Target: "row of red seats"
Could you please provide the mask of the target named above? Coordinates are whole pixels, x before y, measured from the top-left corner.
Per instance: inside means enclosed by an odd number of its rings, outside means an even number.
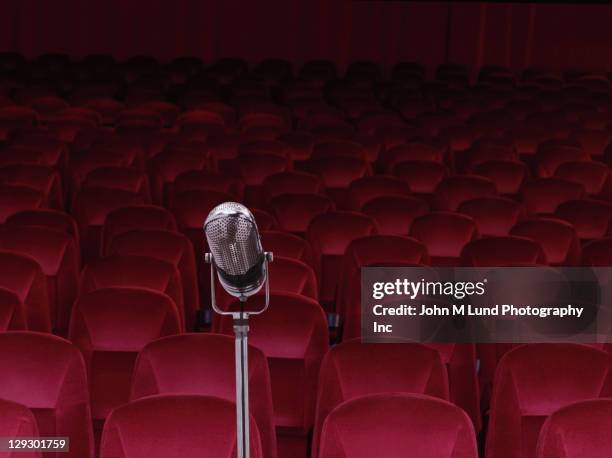
[[[155,341],[156,336],[178,332],[177,312],[160,298],[147,304],[137,300],[134,311],[120,300],[142,298],[153,293],[140,290],[108,290],[82,298],[78,306],[83,319],[99,319],[100,329],[85,338],[81,324],[73,325],[73,344],[58,337],[28,332],[0,333],[0,360],[5,365],[8,382],[0,386],[0,424],[3,434],[56,435],[70,437],[70,450],[65,456],[93,457],[94,440],[91,420],[107,418],[102,434],[101,457],[175,456],[179,449],[182,456],[231,456],[235,439],[233,428],[233,338],[214,334],[188,334],[164,337]],[[395,343],[366,345],[354,340],[340,344],[323,355],[325,326],[313,331],[308,347],[294,354],[304,334],[289,339],[276,357],[264,356],[270,347],[265,336],[272,330],[271,318],[254,320],[253,346],[250,353],[252,443],[254,456],[277,457],[274,425],[291,425],[306,431],[315,424],[311,455],[326,458],[339,456],[367,457],[375,451],[393,456],[408,446],[415,457],[450,456],[470,458],[477,456],[475,430],[467,415],[449,402],[449,388],[445,367],[437,350],[418,344]],[[560,450],[586,451],[599,458],[609,442],[609,400],[595,401],[609,395],[612,357],[599,349],[579,344],[535,344],[518,346],[501,360],[493,393],[486,457],[557,457]],[[130,339],[106,320],[117,314],[129,315],[140,324],[130,328]],[[276,395],[280,390],[286,403],[298,410],[282,411]],[[294,378],[279,385],[279,373],[293,369]],[[127,365],[134,366],[132,379],[116,372]],[[316,393],[320,365],[315,412],[304,397]],[[275,319],[291,313],[276,306]],[[152,315],[150,319],[134,318],[138,312]],[[96,307],[92,303],[102,299],[101,294],[108,300]],[[91,412],[89,390],[93,396]],[[297,307],[298,314],[307,308]]]

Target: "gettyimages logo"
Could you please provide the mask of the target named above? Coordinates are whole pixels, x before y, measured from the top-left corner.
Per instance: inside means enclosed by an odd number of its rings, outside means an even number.
[[[397,279],[393,282],[374,282],[372,290],[372,298],[380,300],[388,296],[405,296],[413,300],[422,296],[451,296],[457,299],[461,300],[468,296],[476,295],[481,296],[486,293],[485,287],[487,279],[478,282],[468,281],[462,281],[458,282],[450,281],[426,281],[425,279],[415,282],[404,279]]]

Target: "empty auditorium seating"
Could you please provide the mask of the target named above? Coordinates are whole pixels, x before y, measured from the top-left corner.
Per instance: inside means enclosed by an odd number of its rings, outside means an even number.
[[[530,344],[522,345],[510,351],[500,360],[496,374],[491,403],[491,410],[486,448],[486,456],[491,458],[501,455],[511,457],[536,457],[536,445],[540,429],[546,418],[558,409],[577,401],[609,396],[605,389],[606,383],[610,374],[612,359],[609,354],[586,345],[557,343],[559,344]]]
[[[233,402],[214,397],[191,395],[166,395],[138,400],[118,408],[111,414],[104,428],[101,445],[100,458],[159,458],[171,456],[180,456],[186,458],[231,458],[236,454],[235,406]],[[251,416],[249,427],[251,434],[250,456],[254,458],[264,458],[257,424]],[[161,436],[164,440],[158,441]]]
[[[410,188],[408,184],[402,180],[391,176],[381,176],[379,175],[360,178],[352,182],[349,186],[349,202],[353,210],[359,210],[370,201],[378,197],[391,196],[405,196],[410,194]]]
[[[390,171],[399,163],[405,161],[432,161],[442,163],[444,160],[444,152],[439,148],[429,144],[412,142],[406,144],[398,145],[390,149],[382,155],[381,160],[385,170]]]
[[[525,217],[525,209],[520,203],[508,198],[500,197],[484,197],[465,201],[458,207],[457,212],[470,216],[475,222],[481,236],[501,236],[508,235],[512,227],[518,222]]]
[[[135,364],[130,399],[134,400],[158,394],[197,394],[217,397],[235,402],[235,369],[234,359],[235,343],[233,337],[214,334],[188,334],[161,338],[146,345],[140,353]],[[275,458],[277,454],[269,371],[267,361],[263,353],[252,345],[249,349],[249,397],[251,412],[260,432],[263,451],[266,457]]]
[[[30,438],[39,436],[39,433],[35,417],[27,407],[21,404],[4,400],[0,400],[0,433],[2,437],[9,438],[16,440]],[[29,451],[21,449],[16,449],[13,451],[7,451],[2,454],[8,458],[22,457],[20,458],[41,458],[41,452],[35,451]]]
[[[386,343],[362,344],[358,338],[334,346],[326,355],[321,366],[312,449],[314,456],[325,456],[316,454],[321,444],[321,430],[325,420],[336,407],[347,401],[371,394],[384,393],[413,393],[424,394],[443,399],[449,398],[447,374],[437,351],[417,343]]]
[[[27,226],[41,227],[55,230],[66,233],[72,237],[80,254],[79,232],[75,220],[68,214],[61,211],[49,209],[38,209],[34,210],[26,210],[15,213],[6,219],[6,225]]]
[[[23,303],[15,293],[7,289],[0,288],[0,332],[15,330],[21,330],[25,329],[26,321]]]
[[[555,171],[555,176],[579,183],[583,186],[587,195],[606,199],[610,199],[610,173],[607,165],[601,162],[595,161],[574,161],[561,164]]]
[[[612,266],[612,237],[607,237],[598,240],[594,240],[586,244],[583,248],[582,260],[584,265],[591,266]]]
[[[306,240],[298,236],[280,231],[273,231],[269,230],[260,232],[260,236],[262,241],[262,245],[267,250],[271,252],[276,256],[280,256],[299,260],[315,269],[315,263],[311,247]]]
[[[353,239],[375,234],[377,230],[375,222],[364,214],[349,212],[329,212],[318,216],[314,218],[308,228],[306,235],[315,256],[316,271],[320,280],[320,298],[323,303],[328,303],[334,300],[340,273],[342,257],[347,246]]]
[[[271,200],[269,205],[279,224],[279,229],[297,235],[304,236],[311,221],[318,215],[326,213],[335,209],[334,202],[324,195],[319,194],[287,193],[276,196]]]
[[[95,428],[98,432],[102,422],[114,408],[128,401],[133,366],[139,351],[148,343],[160,337],[181,333],[181,323],[175,303],[166,295],[152,290],[129,288],[106,288],[96,290],[80,296],[74,305],[69,333],[70,339],[81,351],[87,367],[92,405],[92,418],[96,421]]]
[[[196,312],[200,309],[200,305],[195,257],[193,245],[185,235],[172,231],[147,229],[149,230],[135,230],[123,233],[113,238],[106,254],[110,256],[120,256],[133,255],[154,258],[168,263],[176,268],[180,274],[182,286],[182,291],[185,313],[185,330],[193,330],[195,326]]]
[[[471,217],[451,212],[433,212],[424,215],[414,220],[411,227],[410,235],[423,243],[427,248],[430,258],[431,263],[434,265],[447,266],[458,265],[462,248],[469,242],[478,237],[478,230],[475,222]]]
[[[219,191],[232,196],[235,200],[242,201],[244,193],[244,184],[241,179],[237,177],[208,171],[195,170],[184,172],[177,176],[173,184],[173,188],[174,194],[180,194],[186,191],[197,190]],[[173,205],[173,201],[169,201],[169,207]]]
[[[141,171],[134,167],[101,167],[95,169],[88,173],[82,183],[82,187],[91,187],[117,189],[140,195],[145,203],[151,203],[151,194],[148,177]]]
[[[46,278],[46,288],[48,296],[49,313],[53,329],[64,335],[67,331],[71,307],[77,293],[79,269],[79,257],[73,240],[67,233],[40,227],[22,227],[11,225],[0,226],[0,249],[26,255],[35,260],[39,265]]]
[[[436,161],[426,160],[405,160],[397,163],[392,170],[393,175],[394,175],[407,183],[411,191],[418,194],[430,194],[434,192],[442,180],[447,176],[448,172],[447,167],[442,163]]]
[[[155,257],[132,255],[119,255],[106,257],[89,263],[83,270],[80,281],[79,290],[79,295],[105,288],[142,288],[163,293],[172,299],[179,313],[180,323],[184,324],[184,303],[181,276],[175,265]]]
[[[435,191],[433,203],[434,208],[441,210],[445,210],[456,211],[459,206],[464,202],[468,200],[485,197],[490,197],[496,194],[495,183],[486,178],[477,176],[465,175],[446,178],[439,183]]]
[[[521,198],[527,209],[531,213],[549,214],[554,213],[558,206],[564,202],[575,199],[581,199],[584,195],[584,189],[581,185],[571,181],[559,178],[554,177],[550,178],[541,178],[524,184],[521,190]]]
[[[476,439],[472,424],[466,414],[461,409],[446,401],[428,396],[413,394],[391,393],[366,396],[344,402],[329,414],[322,427],[319,457],[334,458],[364,458],[374,456],[404,456],[409,449],[410,456],[417,458],[474,458],[478,456]]]
[[[72,458],[94,458],[94,443],[92,431],[88,383],[85,364],[79,350],[67,341],[59,337],[24,331],[16,332],[0,333],[0,362],[3,368],[3,382],[0,386],[0,398],[18,403],[29,408],[35,417],[39,434],[43,437],[70,437],[70,451],[61,455]],[[53,453],[43,455],[53,457]]]
[[[4,223],[12,214],[22,211],[46,207],[46,201],[44,193],[29,187],[10,185],[0,185],[0,223]]]
[[[612,399],[596,399],[577,402],[566,406],[552,413],[542,427],[539,437],[535,457],[540,458],[553,458],[586,455],[595,458],[604,458],[610,448],[610,437],[609,432],[612,425]]]
[[[472,173],[489,179],[494,182],[498,193],[504,195],[515,195],[519,192],[522,185],[528,174],[528,167],[524,163],[516,161],[490,160],[479,164],[473,168]]]
[[[577,234],[580,239],[596,239],[605,237],[608,232],[612,218],[612,204],[604,201],[592,199],[582,199],[580,200],[569,200],[559,205],[555,212],[556,216],[572,224]]]
[[[21,186],[28,187],[40,192],[44,195],[44,206],[57,209],[64,209],[64,199],[63,190],[60,177],[56,170],[47,166],[33,165],[14,165],[0,168],[0,184],[5,185]]]
[[[461,262],[463,266],[480,267],[506,266],[519,265],[538,265],[545,264],[547,260],[545,253],[540,243],[529,238],[516,236],[501,236],[478,239],[471,241],[463,247],[461,254]]]
[[[560,220],[551,218],[538,218],[523,221],[514,226],[510,232],[511,235],[529,238],[539,243],[544,251],[547,262],[552,265],[567,266],[572,266],[579,265],[581,258],[581,250],[579,241],[575,229],[572,225]]]

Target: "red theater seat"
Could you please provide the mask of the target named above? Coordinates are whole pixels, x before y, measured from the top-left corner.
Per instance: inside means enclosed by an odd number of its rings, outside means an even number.
[[[472,240],[478,237],[478,232],[476,224],[472,218],[467,216],[449,212],[433,212],[415,219],[411,225],[410,235],[423,243],[427,248],[432,265],[449,266],[458,265],[460,255],[463,247]]]
[[[569,138],[578,142],[586,153],[590,156],[598,156],[603,155],[612,138],[612,136],[607,129],[579,129],[570,133]]]
[[[562,164],[555,170],[555,176],[575,182],[583,186],[587,195],[604,198],[610,198],[611,193],[610,174],[608,166],[602,162],[594,161],[574,161]]]
[[[74,194],[78,191],[89,174],[95,170],[101,168],[116,168],[131,167],[136,165],[136,160],[134,157],[116,149],[103,147],[98,148],[82,153],[77,156],[71,157],[68,168],[68,181],[66,184],[67,188]]]
[[[273,230],[277,230],[279,225],[274,215],[264,210],[256,208],[251,208],[251,211],[254,217],[257,224],[259,230],[264,231]]]
[[[188,191],[197,190],[222,192],[232,196],[235,201],[242,201],[244,193],[244,184],[241,179],[237,177],[214,173],[209,171],[198,171],[185,172],[177,176],[173,186],[175,195]],[[172,206],[173,202],[168,202]]]
[[[137,358],[132,379],[131,400],[159,394],[194,394],[219,397],[234,402],[236,397],[234,356],[235,342],[234,337],[212,334],[187,334],[159,339],[145,346]],[[252,345],[249,349],[249,398],[251,413],[260,431],[263,451],[266,457],[275,458],[277,454],[269,370],[265,354]]]
[[[8,290],[14,293],[24,305],[26,328],[30,330],[42,332],[51,332],[52,326],[49,298],[45,276],[41,267],[35,260],[29,256],[7,251],[0,251],[0,287]]]
[[[417,343],[390,343],[362,344],[358,338],[340,344],[332,348],[326,355],[321,366],[312,449],[314,456],[326,456],[321,454],[317,455],[318,449],[322,445],[321,438],[321,431],[325,420],[335,408],[345,402],[367,395],[383,393],[411,393],[424,394],[447,400],[449,396],[448,380],[445,368],[437,351]]]
[[[391,171],[395,165],[405,161],[431,161],[440,163],[444,163],[444,151],[441,149],[435,146],[423,143],[414,142],[414,143],[403,144],[394,147],[381,155],[381,162],[385,170]]]
[[[82,189],[75,198],[73,209],[73,215],[78,225],[79,229],[81,244],[81,251],[83,262],[86,263],[99,257],[101,249],[102,229],[104,225],[107,215],[118,208],[128,205],[143,204],[143,200],[141,196],[137,194],[121,190],[104,188],[92,188]]]
[[[0,400],[0,436],[17,440],[35,437],[39,437],[39,433],[35,417],[30,410],[24,405],[4,400]],[[35,451],[28,451],[24,449],[14,449],[16,450],[3,452],[3,456],[7,458],[42,458],[41,452]]]
[[[560,220],[551,218],[537,218],[523,221],[514,226],[510,233],[511,235],[529,238],[539,243],[544,251],[548,263],[552,265],[565,266],[572,266],[579,265],[581,258],[581,251],[580,244],[575,229],[572,225]]]
[[[435,209],[455,211],[464,202],[472,199],[495,196],[496,192],[495,183],[486,178],[473,175],[465,175],[461,176],[448,177],[441,181],[436,188],[433,200]]]
[[[403,196],[384,196],[370,200],[361,208],[361,212],[371,217],[375,221],[380,234],[391,235],[405,235],[409,233],[410,227],[414,219],[427,213],[429,209],[428,204],[422,200],[413,197]]]
[[[328,141],[319,143],[314,145],[312,155],[313,159],[337,157],[351,157],[357,159],[364,160],[368,159],[366,151],[361,145],[355,142],[345,141],[341,141]]]
[[[136,401],[118,408],[109,417],[104,429],[101,446],[100,458],[166,458],[173,456],[184,458],[233,458],[236,454],[235,411],[234,403],[220,398],[194,395],[175,395],[173,396],[157,396]],[[250,418],[250,457],[255,458],[263,458],[260,436],[256,422]]]
[[[8,289],[0,288],[0,332],[16,330],[22,330],[26,329],[26,321],[24,307],[22,302],[16,294]]]
[[[409,186],[412,192],[420,194],[430,194],[434,192],[440,183],[447,176],[448,172],[447,167],[443,164],[439,162],[427,160],[409,160],[396,163],[392,170],[393,175],[406,182]]]
[[[0,398],[18,403],[29,408],[36,419],[39,434],[43,437],[70,437],[70,451],[60,454],[68,458],[94,458],[94,443],[91,425],[90,405],[86,369],[83,359],[77,348],[64,339],[55,336],[29,332],[8,332],[0,334],[0,363],[3,368],[2,382],[0,386]],[[42,455],[46,458],[56,457],[54,452]]]
[[[528,175],[528,168],[524,163],[513,161],[491,160],[492,161],[482,162],[472,169],[473,174],[487,178],[495,183],[496,188],[499,194],[508,195],[514,195],[518,193],[524,181]]]
[[[609,237],[592,241],[586,244],[583,248],[583,254],[582,261],[584,265],[591,266],[612,267],[612,237]]]
[[[582,199],[580,200],[570,200],[563,203],[557,207],[555,215],[573,225],[579,238],[582,239],[595,239],[605,237],[608,232],[612,218],[612,204],[603,201],[592,199]]]
[[[486,457],[491,458],[501,456],[511,458],[516,457],[527,458],[536,456],[536,444],[541,426],[546,418],[558,409],[577,401],[608,396],[605,387],[612,365],[612,356],[589,346],[577,344],[562,344],[532,344],[522,345],[506,353],[499,363],[496,374],[491,403],[491,411],[486,448]]]
[[[280,231],[260,231],[262,245],[266,251],[273,252],[274,256],[279,256],[294,259],[301,261],[315,269],[315,264],[312,249],[307,241],[301,237]]]
[[[308,228],[306,236],[313,250],[317,267],[317,273],[320,280],[320,298],[322,302],[328,304],[335,299],[337,285],[339,280],[342,258],[346,248],[352,240],[362,237],[375,234],[377,230],[375,221],[363,214],[350,212],[331,212],[314,217]]]
[[[471,267],[487,267],[520,265],[537,265],[546,264],[547,260],[543,249],[540,243],[526,237],[510,236],[503,236],[499,237],[492,237],[475,240],[465,245],[461,253],[461,265]]]
[[[590,160],[590,156],[584,151],[582,149],[569,147],[558,147],[554,148],[548,148],[540,150],[536,153],[535,163],[537,175],[544,178],[554,176],[558,168],[563,164],[569,162]]]
[[[64,209],[64,199],[60,176],[57,171],[47,166],[29,165],[15,165],[0,168],[0,185],[18,186],[22,186],[34,189],[42,193],[45,197],[44,201],[46,206],[57,209]]]
[[[336,299],[336,310],[340,315],[343,322],[343,340],[361,336],[361,291],[359,287],[361,280],[361,268],[382,263],[386,265],[429,264],[429,258],[426,247],[420,242],[407,236],[377,235],[372,235],[353,240],[347,247],[343,257]]]
[[[22,227],[11,225],[0,226],[0,249],[29,256],[39,264],[46,279],[50,317],[53,328],[63,334],[67,331],[71,308],[77,292],[79,271],[79,256],[73,239],[66,233],[50,229],[38,227]]]
[[[105,288],[81,295],[74,305],[70,327],[70,340],[81,350],[88,370],[92,404],[92,418],[97,422],[96,431],[112,409],[128,402],[133,365],[138,354],[146,344],[160,337],[180,333],[181,327],[178,312],[172,300],[164,294],[150,290],[130,288]]]
[[[145,203],[151,203],[151,195],[148,177],[141,171],[133,167],[101,167],[89,172],[82,184],[83,187],[90,187],[116,189],[130,192],[141,196]]]
[[[172,231],[147,229],[149,230],[135,230],[122,233],[114,238],[108,249],[107,255],[112,256],[116,255],[121,256],[133,255],[154,258],[174,266],[180,272],[185,313],[185,329],[190,330],[195,328],[196,313],[200,308],[197,274],[193,245],[185,235]]]
[[[378,197],[391,196],[405,196],[410,194],[410,187],[406,182],[398,178],[390,176],[379,175],[377,176],[371,176],[360,178],[352,182],[349,186],[349,202],[353,210],[359,210],[368,202]]]
[[[522,204],[512,199],[501,197],[485,197],[466,201],[458,207],[457,212],[470,216],[475,221],[481,236],[503,236],[508,235],[512,227],[519,221],[525,217],[525,210]]]
[[[334,210],[334,204],[327,196],[317,194],[289,193],[276,196],[270,202],[270,207],[278,222],[280,230],[303,236],[306,232],[311,221],[317,216]]]
[[[263,183],[263,190],[265,201],[269,202],[274,198],[283,194],[319,194],[323,189],[323,184],[318,176],[303,172],[293,171],[289,172],[283,172],[268,176]]]
[[[69,215],[61,211],[48,209],[38,209],[34,210],[27,210],[16,213],[7,218],[6,225],[42,227],[55,230],[69,234],[75,242],[78,251],[80,248],[79,235],[76,221]]]
[[[101,253],[102,256],[107,255],[114,238],[126,232],[134,230],[162,230],[177,231],[177,223],[172,213],[166,209],[162,207],[151,205],[133,205],[129,206],[123,206],[108,213],[105,219],[102,232]]]
[[[370,170],[367,162],[358,158],[346,157],[325,157],[327,158],[311,159],[304,165],[307,171],[321,177],[326,188],[347,188],[352,181],[365,176],[369,174]]]
[[[442,400],[423,395],[393,393],[366,396],[345,402],[332,411],[327,418],[322,428],[319,457],[332,458],[367,458],[375,456],[395,457],[405,456],[408,449],[412,458],[477,458],[478,454],[475,432],[467,415],[459,407]]]
[[[147,256],[123,255],[103,258],[89,263],[83,270],[80,281],[79,295],[105,288],[137,288],[160,292],[171,298],[175,305],[181,319],[181,323],[184,323],[184,304],[181,277],[176,267],[172,264],[162,260]]]
[[[288,171],[291,168],[289,159],[270,154],[254,153],[247,156],[242,156],[236,161],[235,168],[238,175],[246,185],[245,190],[245,201],[251,205],[258,206],[264,205],[265,198],[263,184],[268,177],[280,173]]]
[[[610,441],[610,431],[612,427],[612,399],[597,399],[578,402],[561,408],[550,415],[542,427],[538,440],[535,458],[561,458],[587,456],[591,458],[606,458],[612,445]]]
[[[18,186],[0,185],[0,224],[5,222],[7,218],[15,213],[26,210],[31,210],[45,207],[46,200],[45,195],[41,192],[31,188],[23,186]]]
[[[554,213],[558,206],[564,202],[575,199],[580,199],[584,197],[584,188],[579,184],[564,179],[552,177],[553,178],[541,178],[524,184],[521,190],[522,200],[526,207],[528,212],[536,214],[547,214]]]

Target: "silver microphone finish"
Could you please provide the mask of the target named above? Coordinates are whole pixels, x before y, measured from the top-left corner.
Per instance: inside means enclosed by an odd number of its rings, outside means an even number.
[[[233,202],[225,202],[214,208],[209,214],[204,224],[204,229],[215,267],[217,271],[219,280],[223,287],[230,295],[243,299],[257,293],[264,285],[267,275],[266,253],[264,253],[255,219],[251,212],[244,205]]]

